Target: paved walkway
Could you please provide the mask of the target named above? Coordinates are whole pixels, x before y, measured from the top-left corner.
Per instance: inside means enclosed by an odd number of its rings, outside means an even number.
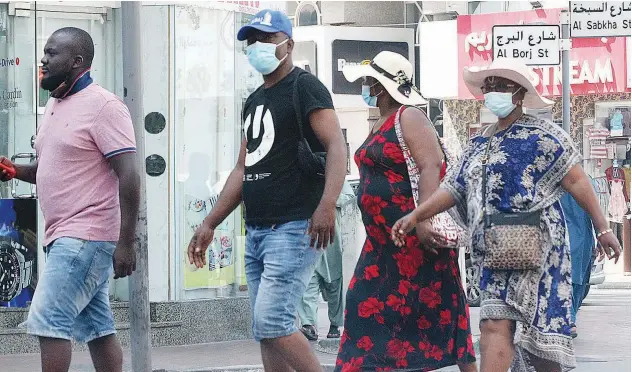
[[[234,366],[256,366],[261,365],[261,358],[258,344],[250,340],[244,341],[226,342],[196,345],[154,348],[152,352],[152,364],[155,371],[179,372],[184,371],[229,371],[221,367]],[[0,355],[0,366],[9,366],[11,372],[35,372],[40,371],[40,354],[20,354],[18,355]],[[75,352],[73,356],[70,372],[94,372],[88,352]],[[329,326],[325,304],[321,304],[319,311],[319,334],[325,336]],[[314,351],[323,365],[335,365],[336,353],[329,353]],[[478,309],[472,309],[471,314],[472,322],[475,326],[472,332],[477,340],[480,333],[478,329]],[[131,360],[129,350],[125,350],[124,356],[125,364],[124,371],[131,371]],[[238,371],[259,371],[253,368],[239,368]],[[448,368],[441,371],[457,371],[457,369]],[[0,370],[5,371],[4,367],[0,367]]]
[[[629,372],[632,367],[632,359],[629,354],[631,325],[630,290],[606,290],[595,288],[590,293],[578,315],[579,336],[575,341],[578,368],[574,372],[593,372],[597,371],[620,372]],[[255,367],[261,364],[259,347],[254,341],[238,341],[200,345],[154,348],[152,354],[152,362],[156,372],[183,372],[187,371],[206,372],[263,372]],[[40,372],[39,354],[23,354],[21,355],[0,355],[0,371],[15,372]],[[93,372],[89,355],[85,353],[74,353],[71,372]],[[333,365],[335,361],[335,353],[325,353],[316,351],[316,355],[324,365]],[[479,311],[474,307],[471,311],[471,317],[475,339],[480,335],[478,325]],[[321,335],[327,331],[328,326],[324,305],[319,313]],[[125,371],[131,371],[129,351],[125,351]],[[441,370],[441,372],[458,372],[456,366]],[[325,372],[330,372],[332,368],[326,368]],[[247,369],[242,366],[252,366]]]

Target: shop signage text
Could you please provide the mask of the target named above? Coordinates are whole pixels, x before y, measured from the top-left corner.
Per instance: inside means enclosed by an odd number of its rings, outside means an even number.
[[[625,36],[629,36],[632,31],[632,23],[631,19],[632,9],[632,2],[606,2],[582,1],[582,2],[570,2],[570,32],[572,38],[608,37]]]
[[[632,86],[632,37],[627,37],[626,40],[626,54],[627,64],[626,68],[627,74],[627,88],[631,88]]]
[[[409,58],[409,46],[407,42],[383,41],[349,40],[345,40],[337,39],[332,42],[332,64],[331,68],[332,74],[332,90],[334,94],[348,94],[359,95],[361,92],[361,81],[349,82],[345,79],[341,69],[346,65],[354,65],[359,64],[366,60],[370,60],[382,51],[389,51],[397,53]]]
[[[627,71],[625,38],[582,38],[573,40],[573,47],[570,52],[571,82],[571,92],[576,95],[583,94],[625,92],[629,91],[626,75]],[[525,26],[531,23],[543,23],[554,26],[559,24],[560,9],[544,9],[546,10],[504,13],[500,19],[497,14],[488,14],[461,16],[457,19],[458,44],[458,73],[461,74],[464,67],[474,67],[483,68],[491,63],[496,56],[492,28],[502,22],[511,25]],[[546,96],[557,96],[562,94],[562,76],[560,66],[531,66],[531,78],[540,93]],[[473,99],[463,81],[459,79],[458,95],[460,99]],[[516,34],[509,33],[509,37],[515,38]],[[522,34],[526,37],[528,45],[528,35]]]
[[[224,1],[220,0],[217,2],[221,2],[233,4],[250,7],[253,8],[259,8],[260,6],[260,1]]]
[[[529,66],[559,65],[561,60],[560,47],[560,25],[497,25],[492,27],[492,53],[493,59],[497,59],[506,58],[519,60]]]
[[[22,92],[19,88],[15,88],[12,90],[0,90],[0,110],[6,110],[15,108],[17,105],[17,100],[22,99]]]
[[[17,56],[16,58],[0,58],[0,68],[3,67],[17,66],[20,64],[20,60]]]

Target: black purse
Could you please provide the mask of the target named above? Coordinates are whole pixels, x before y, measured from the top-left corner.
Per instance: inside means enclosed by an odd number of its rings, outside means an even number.
[[[295,80],[293,87],[293,103],[296,114],[296,119],[299,130],[299,136],[297,156],[298,161],[301,172],[305,177],[310,178],[324,179],[325,175],[326,152],[313,152],[307,140],[304,136],[302,111],[300,103],[300,98],[298,90],[298,84],[300,77],[309,72],[300,71]]]

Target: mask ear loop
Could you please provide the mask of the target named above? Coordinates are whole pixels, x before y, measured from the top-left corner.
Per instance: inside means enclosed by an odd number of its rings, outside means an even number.
[[[522,90],[525,89],[525,88],[521,86],[521,87],[512,94],[512,101],[514,96]],[[517,101],[516,104],[517,105],[521,107],[523,106],[523,100],[521,99]]]
[[[281,59],[280,58],[279,63],[281,63],[286,60],[289,55],[289,52],[287,52],[285,56]],[[275,45],[278,47],[288,42],[291,39],[287,38],[289,39],[286,39],[280,43]]]
[[[379,97],[383,92],[384,94],[384,89],[378,93],[374,96],[372,97]],[[373,85],[369,86],[370,89],[374,87],[380,83],[378,82],[374,83]]]

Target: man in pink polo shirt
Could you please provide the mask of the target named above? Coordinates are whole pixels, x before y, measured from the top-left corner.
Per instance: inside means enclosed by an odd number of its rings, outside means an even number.
[[[122,350],[116,338],[112,312],[109,304],[108,283],[113,270],[117,279],[130,275],[135,269],[134,241],[140,194],[133,125],[127,108],[120,98],[92,82],[89,71],[94,55],[93,41],[88,33],[76,28],[63,28],[55,32],[48,40],[44,50],[41,86],[51,94],[35,143],[37,161],[27,165],[12,164],[7,158],[0,158],[2,164],[15,168],[17,179],[37,184],[39,201],[45,221],[44,243],[47,259],[32,302],[27,323],[28,333],[40,337],[42,372],[68,372],[71,360],[71,338],[88,344],[96,372],[122,372]],[[7,171],[2,171],[4,181],[10,177]]]

